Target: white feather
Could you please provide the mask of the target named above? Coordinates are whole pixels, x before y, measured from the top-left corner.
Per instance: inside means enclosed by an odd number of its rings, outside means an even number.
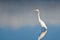
[[[39,9],[34,10],[38,12],[38,19],[41,26],[41,27],[45,27],[43,28],[47,29],[47,27],[43,20],[41,20],[40,15],[39,16],[40,12]]]
[[[42,29],[46,29],[46,30],[42,31],[38,38],[38,40],[41,40],[46,34],[47,33],[47,27],[43,20],[41,20],[40,15],[39,16],[40,12],[39,9],[34,10],[38,12],[38,19],[40,24],[42,28]]]

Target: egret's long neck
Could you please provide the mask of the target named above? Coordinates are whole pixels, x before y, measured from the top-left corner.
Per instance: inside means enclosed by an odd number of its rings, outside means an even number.
[[[40,16],[40,12],[38,10],[38,20],[41,21]]]

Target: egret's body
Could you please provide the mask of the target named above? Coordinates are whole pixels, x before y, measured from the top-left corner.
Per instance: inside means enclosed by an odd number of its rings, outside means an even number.
[[[43,20],[41,20],[41,18],[39,14],[40,14],[40,13],[39,9],[34,10],[38,12],[38,19],[41,26],[43,28],[47,29],[47,27]]]
[[[41,18],[39,14],[40,14],[40,13],[39,9],[34,10],[38,12],[38,19],[41,26],[43,30],[40,35],[39,34],[38,40],[40,40],[46,35],[47,31],[47,27],[43,20],[41,20]]]

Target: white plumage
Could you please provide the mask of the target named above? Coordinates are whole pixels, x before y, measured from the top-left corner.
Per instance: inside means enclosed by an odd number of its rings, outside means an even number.
[[[40,15],[39,16],[40,12],[39,9],[34,10],[38,12],[38,19],[41,26],[43,30],[40,34],[38,38],[38,40],[40,40],[46,35],[47,31],[47,27],[43,20],[41,20]]]
[[[43,20],[41,20],[40,15],[39,16],[40,12],[39,9],[34,10],[38,12],[38,18],[39,22],[41,25],[41,27],[45,27],[43,28],[47,29],[47,27]]]

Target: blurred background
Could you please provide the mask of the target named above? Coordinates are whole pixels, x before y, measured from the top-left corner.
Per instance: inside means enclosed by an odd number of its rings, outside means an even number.
[[[0,40],[37,40],[38,39],[38,35],[39,35],[41,31],[41,27],[38,21],[37,14],[38,13],[32,11],[36,9],[36,8],[40,9],[41,14],[40,12],[41,19],[46,23],[46,24],[48,28],[48,31],[46,35],[43,39],[44,40],[60,40],[60,1],[58,0],[0,0]]]

